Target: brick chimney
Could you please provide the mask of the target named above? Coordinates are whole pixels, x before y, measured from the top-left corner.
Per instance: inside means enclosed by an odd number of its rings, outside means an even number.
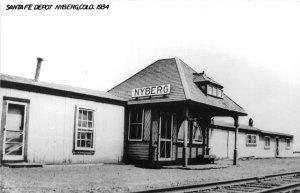
[[[38,81],[40,73],[41,64],[43,60],[43,59],[38,57],[37,60],[37,66],[36,68],[35,79],[33,80]]]

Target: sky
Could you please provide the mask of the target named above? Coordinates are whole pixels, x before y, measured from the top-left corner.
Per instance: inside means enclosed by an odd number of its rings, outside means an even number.
[[[197,1],[170,0],[164,1],[139,1],[135,0],[127,1],[29,1],[1,0],[1,6],[0,51],[1,73],[9,74],[34,79],[37,57],[44,58],[41,70],[40,81],[50,82],[106,91],[118,84],[157,60],[165,58],[178,57],[198,72],[205,71],[208,76],[223,85],[226,94],[245,109],[249,116],[240,118],[241,124],[247,124],[250,117],[254,119],[254,126],[264,130],[293,134],[295,138],[294,150],[300,151],[300,1],[278,0],[269,0],[219,1],[215,0]],[[70,4],[109,4],[109,8],[102,10],[54,10],[55,5]],[[7,5],[32,4],[53,4],[52,10],[7,10]]]

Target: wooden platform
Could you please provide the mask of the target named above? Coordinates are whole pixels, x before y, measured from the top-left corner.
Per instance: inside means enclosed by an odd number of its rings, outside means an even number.
[[[24,168],[39,167],[43,167],[43,164],[39,163],[30,163],[24,162],[20,162],[18,163],[4,163],[1,165],[11,168]]]

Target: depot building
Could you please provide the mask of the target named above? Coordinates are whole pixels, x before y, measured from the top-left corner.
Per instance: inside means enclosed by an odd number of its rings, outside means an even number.
[[[171,58],[157,61],[108,91],[104,92],[38,81],[39,69],[42,60],[38,58],[38,65],[35,80],[1,74],[0,109],[2,110],[0,142],[1,164],[16,162],[53,164],[84,163],[116,163],[169,164],[190,164],[208,162],[217,158],[232,158],[235,165],[239,155],[261,157],[292,156],[293,136],[289,134],[268,132],[256,128],[251,125],[245,127],[238,124],[239,117],[248,115],[244,109],[225,94],[226,89],[219,83],[210,78],[204,71],[199,73],[194,70],[178,58]],[[218,124],[212,121],[214,117],[232,117],[233,125]]]

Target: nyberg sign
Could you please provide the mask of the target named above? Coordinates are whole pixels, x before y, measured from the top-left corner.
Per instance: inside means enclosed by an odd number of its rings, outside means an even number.
[[[152,86],[140,88],[134,88],[132,91],[132,96],[133,98],[142,97],[153,96],[157,95],[161,95],[170,94],[171,87],[170,84],[168,84],[164,85]]]

